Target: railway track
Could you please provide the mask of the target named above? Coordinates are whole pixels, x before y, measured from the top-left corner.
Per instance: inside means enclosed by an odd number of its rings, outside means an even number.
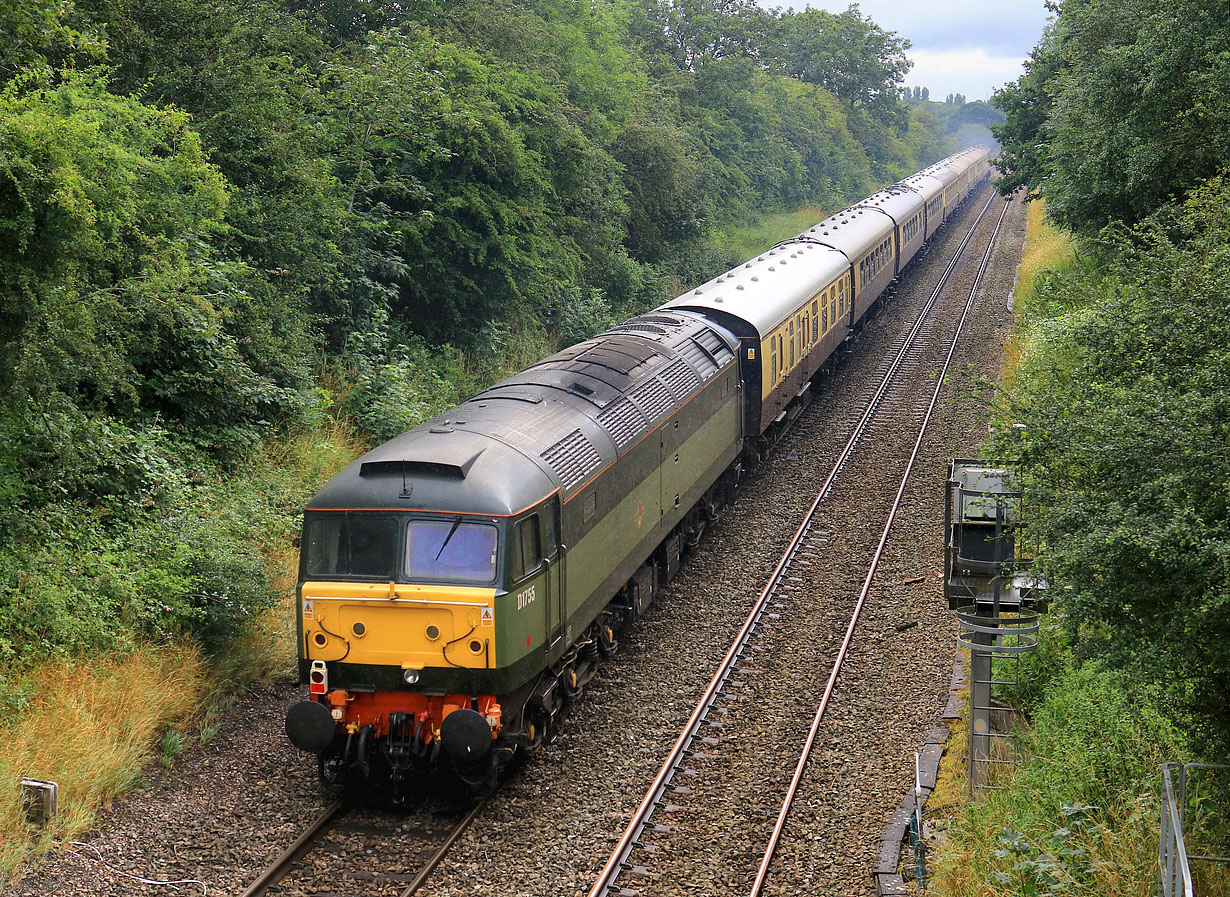
[[[451,807],[426,807],[398,814],[362,809],[340,800],[326,808],[291,845],[243,893],[242,897],[297,894],[359,896],[365,894],[398,894],[410,897],[421,889],[445,855],[482,809],[482,802],[464,812]]]
[[[881,368],[877,385],[864,394],[863,411],[790,542],[592,888],[590,896],[721,892],[759,895],[764,888],[802,780],[815,747],[916,460],[1009,205],[1004,203],[964,299],[946,289],[987,213],[997,201],[993,196],[984,206],[942,274],[919,315]],[[839,513],[826,520],[827,499],[842,489],[849,493],[889,469],[896,489],[860,519]],[[822,686],[813,673],[780,678],[803,640],[822,640],[829,671]],[[758,754],[769,767],[785,759],[780,747],[793,744],[796,758],[788,782],[778,769],[756,770]],[[839,553],[860,559],[847,570],[836,569],[830,558]],[[798,721],[804,706],[812,707],[810,725],[804,734]],[[760,790],[781,795],[775,813]],[[836,626],[834,606],[844,607],[845,627]],[[907,434],[913,438],[906,454],[894,448]],[[708,878],[695,876],[709,855]],[[813,600],[827,591],[833,602]],[[671,871],[685,857],[684,872]],[[844,505],[859,505],[857,493]]]

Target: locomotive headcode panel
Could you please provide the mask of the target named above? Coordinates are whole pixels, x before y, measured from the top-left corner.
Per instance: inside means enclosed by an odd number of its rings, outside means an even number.
[[[619,628],[648,609],[659,586],[674,576],[682,555],[733,496],[744,463],[768,446],[775,427],[801,407],[814,377],[943,217],[987,171],[985,148],[976,148],[949,158],[658,308],[542,360],[359,458],[330,481],[305,508],[298,594],[299,669],[309,695],[289,710],[286,731],[295,745],[316,755],[322,784],[336,791],[355,779],[369,779],[404,794],[427,772],[448,768],[478,790],[490,787],[510,756],[535,750],[555,730],[558,711],[581,691],[602,660],[617,649]]]

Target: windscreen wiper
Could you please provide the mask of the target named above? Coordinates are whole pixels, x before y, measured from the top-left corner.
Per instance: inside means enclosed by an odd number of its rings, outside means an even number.
[[[459,527],[462,521],[462,517],[458,516],[454,521],[434,560],[439,560],[445,548]]]

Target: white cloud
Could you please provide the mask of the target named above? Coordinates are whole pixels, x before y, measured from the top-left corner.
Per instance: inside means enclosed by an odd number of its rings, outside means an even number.
[[[929,88],[932,100],[943,101],[948,93],[963,93],[968,100],[988,99],[993,89],[1015,80],[1023,73],[1024,56],[994,56],[982,48],[936,51],[913,49],[906,54],[914,61],[914,67],[904,81],[910,86],[918,85]]]
[[[1048,15],[1043,0],[947,0],[858,0],[861,13],[912,44],[906,55],[916,64],[905,80],[910,85],[928,86],[933,99],[960,92],[970,99],[987,99],[993,89],[1021,75],[1021,63],[1040,38]],[[799,10],[808,5],[838,13],[849,7],[852,0],[787,0],[785,5]],[[776,5],[770,0],[757,0],[766,6]]]
[[[884,28],[910,40],[914,48],[931,51],[957,49],[964,47],[981,47],[996,55],[1026,54],[1038,40],[1048,16],[1043,0],[998,0],[994,4],[981,0],[928,0],[924,2],[903,2],[899,0],[858,0],[861,13]],[[808,5],[838,13],[850,6],[850,0],[794,0],[785,5],[799,10]]]

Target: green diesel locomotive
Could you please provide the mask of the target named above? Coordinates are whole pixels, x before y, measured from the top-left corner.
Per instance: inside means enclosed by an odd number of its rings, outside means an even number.
[[[989,171],[984,147],[963,151],[658,308],[545,359],[356,460],[327,484],[306,508],[298,592],[300,672],[310,694],[288,713],[287,731],[295,745],[318,756],[322,783],[336,789],[352,778],[377,778],[401,792],[422,771],[446,766],[480,789],[493,783],[503,763],[518,752],[532,752],[552,733],[560,708],[582,691],[603,658],[616,650],[619,629],[647,609],[660,585],[675,576],[682,555],[731,498],[746,459],[761,456],[778,430],[807,402],[812,380],[939,224]]]

